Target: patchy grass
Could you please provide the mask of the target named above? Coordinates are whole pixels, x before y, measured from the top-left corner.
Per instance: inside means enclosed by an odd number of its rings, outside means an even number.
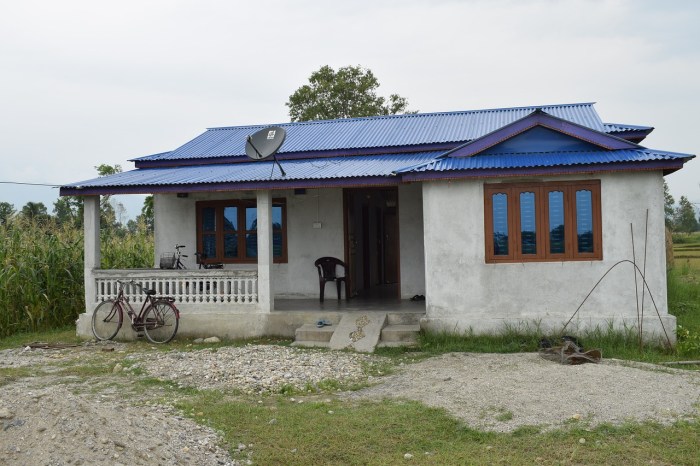
[[[697,443],[700,439],[700,423],[679,423],[669,427],[652,424],[630,424],[617,427],[606,425],[591,430],[573,425],[567,429],[543,433],[536,427],[524,427],[511,434],[486,433],[468,428],[439,409],[424,407],[421,403],[405,401],[361,402],[354,403],[335,400],[297,402],[281,397],[242,401],[226,399],[219,393],[203,393],[199,396],[180,403],[178,407],[200,422],[204,422],[222,431],[228,445],[250,444],[255,464],[308,465],[313,464],[396,464],[405,462],[404,454],[413,454],[410,464],[655,464],[697,464]],[[245,458],[246,450],[239,454],[235,448],[231,451],[234,457]],[[509,411],[495,412],[507,422]]]
[[[507,330],[499,333],[484,335],[470,332],[460,335],[444,332],[439,333],[421,332],[420,339],[420,348],[423,352],[434,355],[452,352],[499,353],[534,352],[538,350],[540,341],[544,336],[556,343],[556,337],[534,331],[527,332]],[[598,348],[602,350],[604,358],[613,358],[654,363],[679,360],[695,354],[694,352],[680,352],[676,350],[668,349],[661,345],[645,344],[640,350],[636,329],[630,328],[623,331],[615,330],[610,326],[606,328],[598,328],[575,335],[586,349]]]
[[[6,349],[23,347],[30,343],[36,342],[55,343],[80,344],[85,340],[77,337],[75,326],[74,326],[38,332],[23,333],[19,333],[0,339],[0,350]]]
[[[148,341],[143,339],[132,342],[129,342],[129,352],[145,352],[150,350],[154,350],[164,352],[169,352],[174,350],[181,351],[191,351],[207,349],[215,351],[219,348],[232,346],[239,347],[249,345],[266,345],[289,346],[293,340],[287,338],[277,337],[264,337],[248,339],[223,339],[217,343],[195,343],[193,338],[183,338],[176,335],[176,338],[167,344],[161,345],[153,344]]]
[[[36,369],[28,367],[6,367],[4,368],[0,368],[0,387],[8,384],[22,378],[31,377],[38,375]]]

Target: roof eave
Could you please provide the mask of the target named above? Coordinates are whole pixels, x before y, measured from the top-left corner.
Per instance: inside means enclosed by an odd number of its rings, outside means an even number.
[[[667,160],[636,162],[622,162],[582,165],[564,165],[548,167],[529,167],[504,169],[499,168],[440,171],[429,171],[401,174],[402,182],[413,182],[441,180],[473,179],[528,176],[551,176],[577,174],[588,174],[618,172],[653,171],[663,171],[664,175],[675,172],[681,168],[686,160]]]
[[[241,182],[190,184],[118,186],[68,187],[60,187],[60,196],[114,195],[123,194],[148,194],[210,192],[229,192],[265,189],[278,190],[304,188],[308,189],[342,187],[360,187],[395,186],[401,183],[401,178],[394,176],[378,176],[376,177],[354,177],[319,180],[315,179],[285,180],[274,180]]]

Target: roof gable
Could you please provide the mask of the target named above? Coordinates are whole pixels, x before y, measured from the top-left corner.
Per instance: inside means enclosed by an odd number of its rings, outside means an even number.
[[[479,138],[469,142],[455,149],[449,153],[449,157],[469,157],[482,153],[499,153],[499,148],[507,153],[518,152],[551,152],[550,146],[585,146],[589,151],[591,147],[600,150],[637,149],[642,147],[626,140],[550,115],[539,108],[528,115]],[[536,144],[542,144],[541,148]]]
[[[600,147],[587,141],[582,140],[556,131],[543,126],[537,125],[525,131],[482,151],[477,155],[520,153],[547,152],[563,152],[600,150]]]

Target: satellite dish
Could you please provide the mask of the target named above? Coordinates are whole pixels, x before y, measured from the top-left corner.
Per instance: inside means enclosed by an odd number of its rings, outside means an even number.
[[[285,177],[286,173],[277,159],[275,154],[279,149],[284,141],[286,134],[284,129],[277,126],[273,126],[261,130],[247,137],[245,149],[248,157],[254,160],[262,160],[272,155],[281,172],[282,176]]]
[[[247,137],[245,149],[247,157],[256,160],[261,160],[275,154],[281,146],[285,139],[286,133],[284,129],[277,126],[273,126],[261,130]]]

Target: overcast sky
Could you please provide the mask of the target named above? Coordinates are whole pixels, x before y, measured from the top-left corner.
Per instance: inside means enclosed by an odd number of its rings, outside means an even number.
[[[428,112],[594,101],[603,121],[654,126],[655,130],[642,144],[650,148],[700,154],[698,131],[700,103],[700,2],[617,0],[583,1],[445,1],[379,0],[348,2],[311,1],[123,0],[119,2],[0,0],[0,181],[61,184],[92,178],[99,163],[120,164],[126,170],[134,168],[128,159],[177,148],[209,127],[289,122],[285,101],[320,66],[362,65],[372,70],[381,82],[380,95],[397,93],[409,99],[410,109]],[[683,194],[700,204],[700,162],[696,159],[666,179],[676,200]],[[18,209],[28,201],[43,201],[50,209],[57,196],[57,189],[0,184],[0,201],[12,202]],[[131,218],[139,213],[143,196],[120,196]]]

